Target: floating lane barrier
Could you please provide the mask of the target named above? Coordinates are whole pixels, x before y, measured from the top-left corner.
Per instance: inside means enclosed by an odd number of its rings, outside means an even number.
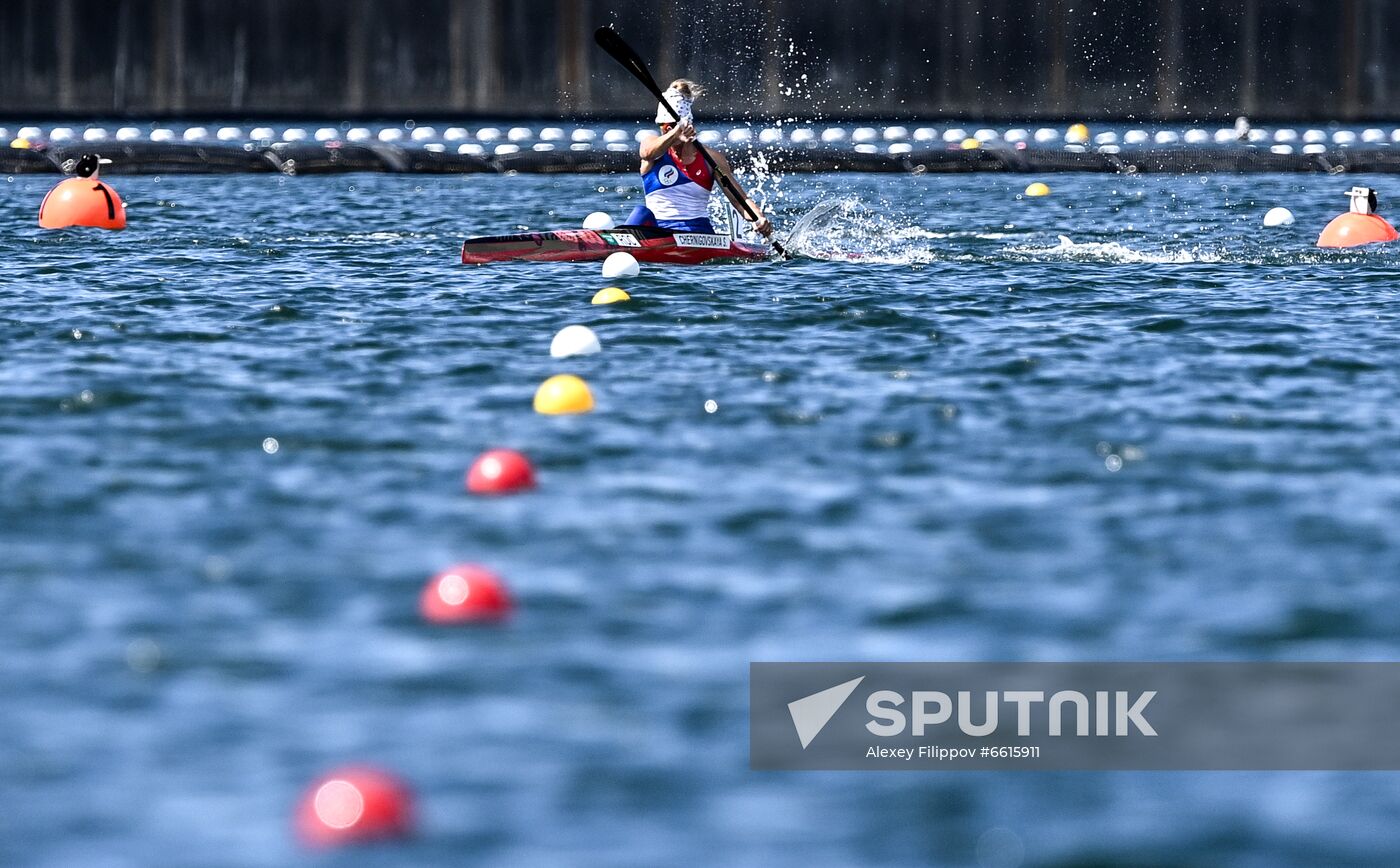
[[[1368,149],[1347,148],[1326,155],[1319,159],[1327,161],[1327,171],[1335,172],[1340,171],[1359,173],[1400,174],[1400,150],[1386,148]]]
[[[930,150],[904,155],[899,162],[905,170],[917,173],[937,173],[999,172],[1009,170],[1008,160],[1000,156],[1000,152],[991,149],[975,148],[964,149],[960,147],[956,150]],[[1015,153],[1007,150],[1006,154]]]
[[[438,146],[429,145],[425,148],[390,149],[385,146],[375,147],[376,151],[397,150],[402,161],[397,171],[420,174],[457,174],[496,173],[500,170],[495,164],[483,156],[462,151],[450,152]]]
[[[17,147],[0,148],[0,175],[45,174],[53,174],[61,171],[58,165],[43,151]]]
[[[871,172],[903,172],[909,169],[901,159],[884,154],[820,147],[790,149],[764,149],[764,155],[770,170],[781,173]]]
[[[400,171],[396,163],[387,162],[381,155],[386,150],[359,144],[342,144],[335,146],[305,142],[280,142],[271,146],[262,152],[278,171],[288,175],[303,175],[351,172],[375,172]]]
[[[1131,173],[1160,173],[1183,174],[1218,173],[1325,172],[1331,168],[1309,155],[1287,154],[1241,148],[1185,147],[1147,149],[1131,152],[1122,152],[1113,158],[1123,167],[1119,170]]]
[[[1115,172],[1124,171],[1124,167],[1115,156],[1103,150],[1095,151],[1083,149],[1071,150],[1011,150],[992,152],[1005,164],[1008,171],[1033,173],[1056,172]]]
[[[221,174],[267,172],[275,167],[257,150],[231,145],[206,143],[125,141],[105,144],[102,149],[103,156],[112,158],[113,164],[104,171],[114,175],[177,174]],[[78,159],[85,150],[81,145],[49,148],[48,155],[61,169],[68,161]]]
[[[962,173],[967,172],[1243,173],[1262,172],[1344,172],[1400,174],[1400,152],[1385,130],[1341,131],[1304,145],[1296,130],[1254,131],[1259,144],[1215,141],[1224,132],[1190,131],[1200,144],[1186,145],[1175,130],[1102,132],[1088,145],[1062,144],[1060,131],[1045,128],[1034,135],[1054,133],[1054,140],[1035,145],[1020,137],[1032,135],[1026,130],[946,130],[889,128],[893,136],[871,127],[859,128],[859,137],[833,135],[839,128],[793,130],[788,136],[776,127],[723,133],[707,129],[701,138],[739,162],[760,151],[773,171],[791,173],[860,172]],[[114,133],[94,126],[81,133],[63,127],[49,132],[25,126],[0,154],[0,172],[11,174],[45,173],[98,143],[116,160],[112,174],[226,173],[280,171],[290,175],[348,172],[400,172],[434,174],[501,172],[580,174],[636,174],[638,157],[630,141],[593,142],[610,134],[614,139],[631,135],[632,130],[575,130],[567,137],[562,128],[550,128],[551,141],[504,141],[519,130],[482,129],[489,141],[467,140],[466,128],[450,128],[432,140],[411,141],[420,128],[386,143],[370,128],[319,128],[311,135],[300,129],[253,128],[243,144],[239,128],[185,130],[121,128]]]
[[[596,173],[636,173],[639,164],[636,152],[629,149],[625,151],[589,150],[557,150],[549,152],[525,151],[494,156],[491,161],[499,169],[506,172],[591,174]]]

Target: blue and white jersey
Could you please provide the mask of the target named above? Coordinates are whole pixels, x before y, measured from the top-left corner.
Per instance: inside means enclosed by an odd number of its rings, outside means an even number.
[[[715,181],[708,166],[698,152],[690,165],[682,165],[673,150],[669,150],[651,163],[650,169],[642,174],[646,205],[659,221],[690,220],[708,217],[710,195]]]

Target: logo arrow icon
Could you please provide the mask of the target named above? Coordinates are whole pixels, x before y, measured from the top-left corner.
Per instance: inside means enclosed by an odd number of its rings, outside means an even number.
[[[789,703],[788,708],[803,750],[805,750],[811,742],[821,731],[863,680],[865,675],[807,696]]]

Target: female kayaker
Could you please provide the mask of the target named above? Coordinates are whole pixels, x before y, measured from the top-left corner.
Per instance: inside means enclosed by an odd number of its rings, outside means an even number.
[[[693,120],[693,102],[703,92],[699,86],[685,79],[677,79],[663,94],[680,118],[676,124],[666,107],[659,104],[656,120],[661,134],[646,134],[640,142],[641,171],[646,203],[635,208],[625,225],[653,226],[685,232],[714,233],[709,213],[709,197],[715,185],[715,177],[696,146],[697,133]],[[754,223],[755,229],[766,237],[772,233],[772,225],[754,201],[739,187],[740,199],[725,190],[726,195],[742,213],[745,201],[757,219]],[[710,151],[715,163],[732,178],[733,174],[722,153]]]

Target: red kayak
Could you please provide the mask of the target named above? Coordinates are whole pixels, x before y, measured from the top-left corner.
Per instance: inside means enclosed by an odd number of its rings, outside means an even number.
[[[601,260],[615,252],[626,251],[642,262],[693,265],[714,261],[757,261],[770,258],[772,252],[767,246],[737,241],[726,235],[702,233],[686,233],[652,227],[621,227],[605,231],[583,230],[566,230],[473,238],[465,241],[462,248],[462,263],[479,264],[509,261],[539,261],[560,262]]]

